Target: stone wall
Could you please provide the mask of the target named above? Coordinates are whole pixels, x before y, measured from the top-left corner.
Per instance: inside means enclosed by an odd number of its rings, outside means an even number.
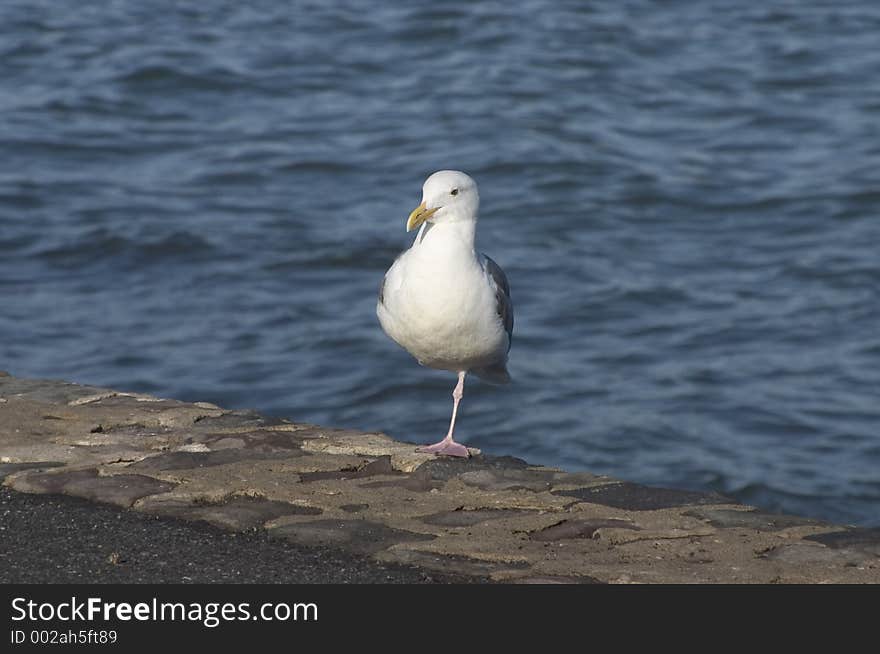
[[[265,417],[251,411],[231,411],[206,403],[188,403],[56,381],[21,379],[0,373],[0,480],[18,492],[72,495],[145,513],[206,522],[227,530],[265,529],[269,535],[309,546],[332,547],[430,569],[518,582],[698,583],[703,582],[880,582],[880,529],[847,528],[792,516],[770,514],[715,494],[647,487],[602,476],[531,465],[510,457],[473,456],[469,461],[415,453],[415,445],[394,441],[383,434],[342,430]]]

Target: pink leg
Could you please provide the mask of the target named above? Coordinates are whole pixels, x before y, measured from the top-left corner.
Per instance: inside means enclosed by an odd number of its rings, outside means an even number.
[[[454,441],[453,436],[456,417],[459,403],[463,396],[464,383],[466,372],[463,371],[458,373],[458,382],[453,392],[453,410],[449,430],[445,438],[436,444],[417,448],[416,452],[425,453],[433,453],[439,455],[456,456],[465,458],[470,456],[468,449],[464,446]]]

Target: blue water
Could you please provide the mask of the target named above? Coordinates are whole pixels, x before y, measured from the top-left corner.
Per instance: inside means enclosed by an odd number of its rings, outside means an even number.
[[[374,314],[377,285],[396,254],[410,242],[403,225],[429,172],[460,168],[477,178],[483,200],[478,244],[507,270],[517,310],[509,387],[467,384],[458,436],[484,451],[661,485],[716,490],[767,508],[863,525],[880,525],[880,5],[874,2],[556,2],[407,3],[391,8],[364,2],[290,3],[73,2],[6,0],[0,7],[0,366],[16,375],[66,379],[285,415],[297,420],[383,431],[401,439],[425,443],[445,434],[455,376],[422,368],[382,334]]]

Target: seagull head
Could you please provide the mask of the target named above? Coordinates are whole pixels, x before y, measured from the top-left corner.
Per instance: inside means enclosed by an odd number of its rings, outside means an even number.
[[[441,170],[428,177],[423,186],[422,202],[409,216],[407,223],[407,232],[417,228],[426,222],[437,223],[470,220],[476,220],[479,203],[479,196],[476,183],[472,178],[463,172],[451,170]]]

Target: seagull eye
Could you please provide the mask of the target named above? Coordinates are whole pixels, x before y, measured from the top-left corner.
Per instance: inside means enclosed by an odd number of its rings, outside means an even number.
[[[456,189],[452,189],[451,194],[452,196],[456,196],[459,192],[459,189],[455,188]]]

